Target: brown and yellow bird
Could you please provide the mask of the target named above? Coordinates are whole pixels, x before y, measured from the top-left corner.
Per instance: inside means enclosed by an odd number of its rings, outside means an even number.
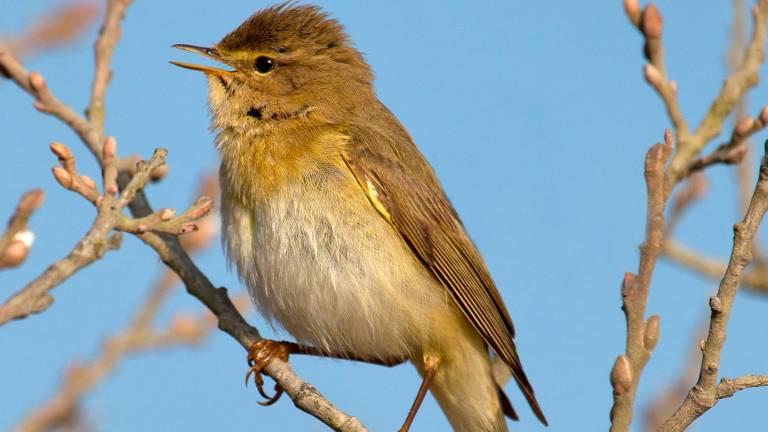
[[[254,345],[250,358],[256,360],[256,372],[275,356],[287,357],[287,353],[310,353],[390,365],[410,360],[423,377],[423,384],[401,430],[408,430],[427,390],[431,390],[455,431],[507,431],[504,415],[517,419],[515,411],[493,377],[491,351],[504,361],[540,422],[547,424],[515,349],[513,323],[488,270],[430,166],[396,117],[379,101],[373,87],[373,71],[353,46],[341,25],[314,6],[283,4],[257,12],[211,48],[175,45],[230,66],[229,70],[177,62],[173,64],[204,72],[208,78],[210,110],[220,159],[221,205],[225,248],[261,313],[278,322],[302,344],[270,341]]]

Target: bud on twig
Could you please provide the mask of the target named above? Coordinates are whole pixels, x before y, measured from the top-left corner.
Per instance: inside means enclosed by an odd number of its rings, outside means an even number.
[[[762,109],[759,116],[760,122],[762,122],[764,124],[768,124],[768,106],[767,106]]]
[[[159,214],[159,219],[163,221],[167,221],[171,220],[174,216],[176,212],[174,209],[168,208],[164,208],[159,211],[158,216]]]
[[[631,365],[626,355],[619,355],[615,362],[610,375],[610,379],[615,395],[621,395],[627,392],[631,388],[632,378]]]
[[[660,317],[657,315],[652,315],[646,322],[644,332],[644,338],[643,342],[646,350],[651,351],[654,349],[658,342],[660,334]]]
[[[61,186],[68,189],[72,187],[73,180],[72,177],[64,168],[57,166],[52,169],[53,175],[54,177]]]
[[[642,18],[641,29],[646,38],[659,38],[662,36],[663,26],[663,21],[662,16],[658,8],[653,4],[649,4],[644,10]]]
[[[739,140],[741,139],[750,133],[755,123],[754,118],[750,117],[746,117],[739,120],[733,131],[733,140]]]
[[[638,0],[624,0],[624,9],[626,14],[628,18],[634,25],[638,25],[640,18],[640,9]]]
[[[645,64],[643,71],[644,77],[648,83],[652,85],[656,90],[660,91],[663,85],[663,78],[660,72],[656,67],[651,64]]]
[[[29,82],[30,86],[35,92],[39,92],[46,88],[46,82],[43,76],[40,73],[32,71],[29,76]]]

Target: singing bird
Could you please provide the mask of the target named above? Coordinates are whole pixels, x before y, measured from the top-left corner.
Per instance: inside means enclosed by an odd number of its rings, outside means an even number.
[[[259,11],[210,48],[183,44],[173,46],[205,56],[230,67],[221,68],[178,62],[178,66],[206,73],[212,124],[220,160],[221,208],[225,249],[261,314],[284,327],[298,342],[261,341],[250,350],[256,374],[276,356],[286,359],[289,353],[307,353],[392,365],[410,360],[424,379],[401,430],[408,430],[427,390],[431,391],[455,431],[507,431],[504,415],[517,419],[511,404],[492,376],[492,353],[502,359],[540,422],[547,423],[515,349],[513,323],[487,268],[428,162],[395,116],[379,101],[373,87],[373,72],[338,21],[330,18],[316,6],[285,3]]]

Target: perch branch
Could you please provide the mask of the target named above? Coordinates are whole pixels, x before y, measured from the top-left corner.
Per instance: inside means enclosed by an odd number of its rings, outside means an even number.
[[[248,324],[232,303],[225,288],[216,288],[199,269],[184,250],[176,237],[159,233],[147,232],[136,235],[155,250],[166,265],[182,279],[188,292],[202,302],[217,316],[219,328],[234,338],[247,350],[256,342],[262,339],[258,330]],[[102,162],[101,140],[98,129],[57,99],[48,88],[41,74],[27,72],[18,60],[0,43],[0,67],[6,70],[10,78],[37,100],[36,107],[40,110],[53,115],[66,123],[80,138],[98,161]],[[366,429],[358,419],[339,410],[316,389],[296,375],[289,363],[276,359],[269,364],[264,371],[278,383],[291,398],[297,407],[320,420],[335,431],[365,431]],[[143,191],[138,191],[128,207],[135,218],[147,217],[154,213]],[[132,175],[124,171],[118,171],[117,182],[121,189],[127,186]],[[117,12],[120,8],[108,9],[108,14]]]

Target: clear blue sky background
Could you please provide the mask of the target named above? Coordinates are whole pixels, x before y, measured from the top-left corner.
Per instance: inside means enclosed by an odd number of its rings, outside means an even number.
[[[625,19],[620,1],[584,2],[487,1],[480,7],[463,2],[393,0],[385,2],[320,1],[321,5],[342,22],[376,71],[379,96],[402,120],[439,174],[449,194],[488,263],[517,325],[519,352],[554,431],[605,430],[612,398],[607,376],[616,355],[623,351],[625,330],[618,289],[623,273],[635,269],[645,210],[642,162],[644,153],[669,124],[659,100],[642,79],[641,38]],[[114,63],[115,75],[108,94],[107,131],[118,138],[121,152],[148,155],[159,145],[170,149],[171,175],[148,192],[155,206],[184,207],[199,174],[213,168],[217,162],[208,125],[204,77],[169,65],[167,60],[192,58],[170,48],[171,43],[212,44],[266,2],[240,0],[136,2],[129,10]],[[177,349],[132,357],[86,399],[85,407],[92,423],[103,430],[325,430],[316,420],[296,410],[286,397],[272,408],[259,407],[256,390],[243,388],[244,351],[228,337],[219,333],[200,349]],[[73,360],[94,356],[104,336],[125,326],[161,268],[154,253],[128,235],[122,250],[87,268],[53,292],[57,303],[45,314],[0,328],[0,429],[6,429],[55,391],[62,368]],[[12,85],[0,82],[0,149],[0,215],[9,215],[20,193],[33,186],[45,188],[48,199],[31,224],[39,239],[23,268],[0,273],[0,298],[5,298],[70,250],[90,225],[94,212],[82,199],[57,186],[48,172],[55,161],[46,146],[54,139],[69,144],[80,158],[82,171],[96,176],[95,164],[74,135],[58,122],[34,111],[29,98]],[[668,70],[679,84],[682,107],[693,124],[700,120],[723,79],[731,13],[730,3],[663,2]],[[420,382],[411,365],[389,369],[337,361],[296,358],[295,369],[343,409],[361,418],[373,430],[394,430],[400,423]],[[638,409],[676,375],[707,312],[706,299],[717,285],[662,261],[653,282],[648,312],[662,315],[662,337],[642,380]],[[685,221],[679,233],[683,241],[709,255],[727,258],[731,244],[731,226],[738,218],[731,170],[718,166],[710,171],[711,193]],[[722,374],[766,373],[766,298],[741,294],[737,300],[722,364]],[[87,39],[69,49],[30,60],[29,67],[44,72],[56,94],[79,110],[85,107],[92,73],[92,28]],[[696,430],[720,430],[740,421],[740,429],[755,431],[763,420],[768,391],[749,390],[723,402],[696,423]],[[12,35],[57,1],[0,2],[0,32]],[[227,270],[219,247],[196,259],[215,284],[241,291],[237,278]],[[417,418],[414,430],[448,430],[448,424],[431,398]],[[513,430],[543,431],[514,387],[506,388],[523,419]],[[201,310],[194,300],[179,290],[162,317],[164,321],[176,310]],[[768,102],[768,85],[751,96],[751,113]],[[255,314],[249,319],[269,336],[272,330]]]

